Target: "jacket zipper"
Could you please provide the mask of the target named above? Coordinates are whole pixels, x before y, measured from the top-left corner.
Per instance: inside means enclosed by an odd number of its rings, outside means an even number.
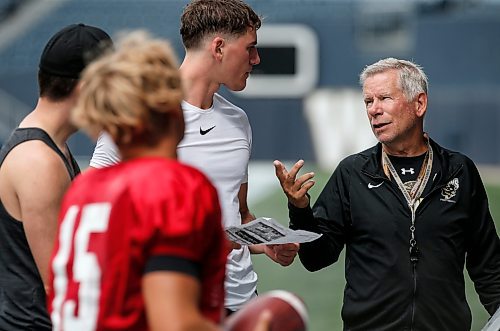
[[[412,267],[413,289],[413,293],[411,301],[411,312],[410,331],[413,331],[413,327],[415,322],[415,311],[417,292],[417,272],[418,252],[418,248],[415,246],[410,246],[410,262]],[[411,216],[411,226],[415,228],[416,216],[416,211],[419,206],[414,204],[410,206]],[[410,243],[411,245],[411,240]]]
[[[417,272],[416,268],[417,260],[413,260],[411,257],[411,247],[410,249],[410,256],[412,267],[413,289],[412,301],[411,308],[411,316],[410,331],[413,331],[414,329],[415,312],[416,308],[416,302],[417,280]],[[418,207],[418,205],[415,207],[410,208],[411,210],[412,223],[414,224],[416,221],[416,210]]]
[[[411,310],[411,318],[410,331],[414,331],[415,313],[416,308],[417,282],[417,271],[416,266],[417,262],[416,260],[411,262],[412,266],[413,286],[413,292]],[[413,223],[416,223],[416,211],[422,202],[428,197],[436,191],[443,188],[450,180],[452,178],[463,168],[460,165],[444,182],[444,184],[438,185],[433,189],[425,196],[422,199],[418,205],[413,208],[410,208],[412,215],[412,219]]]
[[[411,321],[410,330],[413,331],[415,315],[416,297],[417,284],[417,280],[416,263],[414,262],[412,262],[413,278],[413,294],[411,310]]]
[[[417,272],[416,268],[417,260],[411,260],[412,270],[413,289],[411,307],[410,331],[413,331],[414,329],[415,314],[417,285]],[[361,172],[370,177],[374,179],[381,180],[390,183],[391,181],[386,177],[371,174],[367,172],[362,170]],[[420,204],[420,202],[416,207],[410,208],[411,215],[411,219],[412,223],[416,223],[416,210]],[[434,190],[430,191],[433,192]]]
[[[411,261],[412,267],[413,289],[412,301],[411,308],[411,316],[410,331],[414,331],[415,313],[416,308],[417,276],[417,272],[416,268],[417,260],[413,260],[415,261]],[[445,180],[443,184],[437,186],[429,192],[426,196],[422,197],[419,204],[415,207],[410,209],[411,213],[412,221],[416,222],[416,211],[421,204],[425,200],[432,194],[439,189],[443,188],[449,181],[452,178],[458,173],[459,173],[463,166],[460,166]],[[379,179],[385,182],[391,182],[388,178],[373,174],[366,172],[368,171],[361,170],[361,174],[362,173],[374,179]]]

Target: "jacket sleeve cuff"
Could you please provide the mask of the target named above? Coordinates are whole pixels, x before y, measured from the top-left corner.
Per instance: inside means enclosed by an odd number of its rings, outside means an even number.
[[[314,219],[313,213],[311,208],[309,204],[306,208],[300,208],[296,207],[290,203],[288,203],[289,214],[290,222],[290,228],[294,229],[292,228],[302,227],[305,225],[310,225],[311,223],[311,219]]]

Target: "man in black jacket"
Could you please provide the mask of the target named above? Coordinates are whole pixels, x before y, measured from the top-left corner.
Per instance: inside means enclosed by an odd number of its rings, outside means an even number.
[[[463,270],[465,265],[486,310],[492,315],[500,305],[500,241],[488,207],[487,195],[477,169],[472,161],[462,154],[444,149],[429,138],[423,130],[423,121],[427,108],[427,77],[419,66],[409,61],[387,58],[365,68],[360,76],[366,110],[373,132],[380,143],[365,151],[346,158],[339,164],[311,210],[307,191],[314,185],[312,172],[296,177],[304,162],[299,160],[288,172],[280,161],[275,161],[276,174],[289,201],[290,227],[322,233],[322,237],[314,242],[302,244],[299,251],[300,260],[309,271],[316,271],[336,262],[342,249],[346,246],[346,284],[342,314],[345,330],[427,330],[454,331],[471,330],[471,312],[466,301]]]

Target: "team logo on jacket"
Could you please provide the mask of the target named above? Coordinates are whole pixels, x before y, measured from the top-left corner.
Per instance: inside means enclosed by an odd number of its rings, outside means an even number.
[[[451,199],[456,196],[459,186],[459,182],[458,178],[454,178],[443,187],[441,191],[442,198],[441,201],[448,202],[456,203],[457,202]]]

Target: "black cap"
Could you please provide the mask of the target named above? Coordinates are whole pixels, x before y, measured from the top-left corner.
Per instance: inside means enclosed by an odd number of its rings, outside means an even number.
[[[103,52],[112,42],[110,36],[105,32],[98,28],[80,23],[67,26],[55,34],[47,43],[40,58],[39,69],[51,75],[60,76],[70,78],[79,78],[80,74],[89,62]]]

